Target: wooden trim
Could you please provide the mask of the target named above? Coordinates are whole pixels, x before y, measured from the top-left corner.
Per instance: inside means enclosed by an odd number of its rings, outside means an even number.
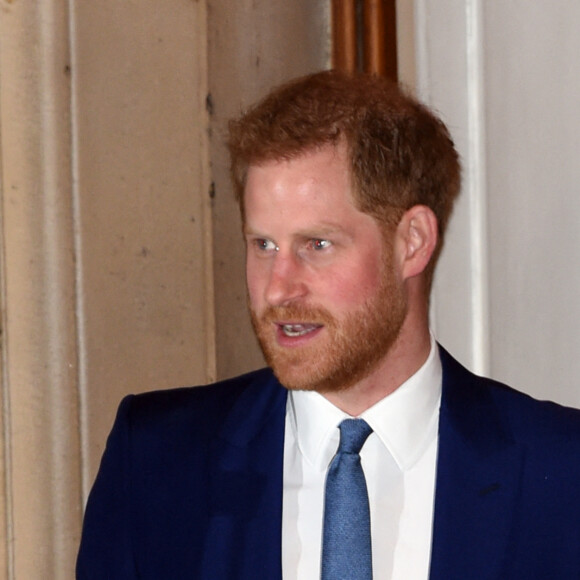
[[[384,44],[383,48],[384,60],[384,71],[380,73],[395,81],[398,81],[398,62],[397,39],[397,23],[396,0],[383,0],[383,32]]]
[[[396,0],[364,0],[364,30],[362,36],[364,44],[364,72],[379,74],[397,81],[396,10]]]
[[[332,64],[333,68],[354,72],[357,68],[357,36],[356,13],[356,0],[332,0],[332,27],[333,49]]]
[[[396,0],[333,0],[332,5],[333,67],[351,72],[362,68],[363,72],[379,74],[397,81]],[[362,10],[362,20],[357,24],[357,9]],[[362,56],[362,61],[359,65],[357,56],[360,49]]]
[[[363,57],[364,67],[364,71],[368,73],[384,74],[386,63],[384,25],[384,4],[383,0],[364,0],[363,16],[364,28],[363,40],[364,46]]]

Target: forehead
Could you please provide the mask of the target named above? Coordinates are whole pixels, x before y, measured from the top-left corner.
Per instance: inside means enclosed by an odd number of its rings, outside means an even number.
[[[290,159],[273,161],[250,166],[244,198],[244,231],[269,237],[280,237],[286,234],[305,235],[321,235],[325,232],[341,232],[352,237],[360,237],[362,231],[370,229],[375,230],[378,226],[375,219],[357,208],[353,199],[349,167],[345,150],[334,147],[325,147]]]
[[[244,193],[244,207],[246,211],[258,202],[275,204],[302,203],[310,205],[328,201],[333,198],[353,204],[351,173],[345,144],[325,146],[309,150],[286,159],[269,160],[249,166]]]

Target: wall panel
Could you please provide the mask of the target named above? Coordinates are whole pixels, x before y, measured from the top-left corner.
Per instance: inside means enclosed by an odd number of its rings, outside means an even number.
[[[580,44],[575,27],[580,18],[580,6],[573,0],[558,3],[486,2],[479,0],[419,0],[415,3],[418,83],[420,94],[440,112],[449,125],[464,160],[463,196],[452,220],[433,295],[433,320],[437,335],[468,366],[537,396],[579,407],[580,341],[580,239],[576,225],[580,216],[580,199],[577,194],[580,171],[576,158],[580,143],[580,116],[577,105],[580,90],[576,62]]]
[[[580,20],[580,5],[572,0],[566,0],[555,5],[548,2],[525,3],[488,4],[485,8],[486,43],[486,103],[490,112],[488,116],[490,285],[493,289],[491,326],[492,370],[495,376],[524,388],[536,396],[558,400],[580,407],[580,299],[580,233],[577,225],[580,220],[580,166],[578,162],[580,147],[580,114],[578,108],[580,89],[577,59],[580,43],[577,31]]]

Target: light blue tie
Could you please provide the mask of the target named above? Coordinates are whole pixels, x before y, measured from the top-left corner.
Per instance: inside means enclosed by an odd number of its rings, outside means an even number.
[[[366,482],[361,463],[359,452],[372,430],[363,419],[346,419],[339,425],[340,433],[340,442],[338,450],[329,467],[326,483],[322,556],[321,563],[321,580],[372,580],[372,557],[370,523],[370,514]]]

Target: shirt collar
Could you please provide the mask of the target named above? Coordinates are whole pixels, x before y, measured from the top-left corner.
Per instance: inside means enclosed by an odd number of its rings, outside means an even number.
[[[369,424],[376,435],[389,451],[401,469],[408,469],[417,461],[437,433],[438,414],[441,395],[442,369],[436,342],[431,335],[431,348],[429,356],[421,368],[392,393],[375,404],[361,415]],[[324,397],[318,393],[310,391],[290,391],[288,402],[288,418],[300,451],[307,461],[325,470],[337,447],[339,435],[337,426],[348,415],[331,403]]]

